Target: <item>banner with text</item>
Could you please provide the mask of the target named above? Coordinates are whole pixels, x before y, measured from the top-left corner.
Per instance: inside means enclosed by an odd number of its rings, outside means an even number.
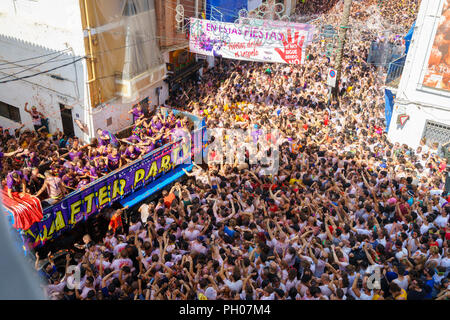
[[[305,49],[310,37],[311,28],[306,27],[302,24],[286,23],[274,25],[237,24],[191,18],[190,25],[190,51],[199,54],[233,59],[264,62],[272,62],[294,64],[303,64],[305,57]]]

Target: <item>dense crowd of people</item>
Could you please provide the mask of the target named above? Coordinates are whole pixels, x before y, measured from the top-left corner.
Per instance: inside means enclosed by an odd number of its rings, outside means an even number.
[[[94,242],[87,234],[75,254],[68,256],[65,272],[58,271],[49,254],[49,264],[39,272],[49,283],[44,288],[51,299],[118,300],[190,299],[209,300],[268,300],[281,299],[304,300],[401,300],[448,299],[450,295],[449,278],[450,262],[449,195],[443,192],[446,174],[447,160],[439,157],[437,144],[429,145],[425,139],[416,150],[388,141],[385,130],[383,95],[374,67],[365,62],[370,39],[353,42],[345,54],[342,82],[338,92],[339,100],[329,103],[325,74],[333,60],[322,55],[324,43],[316,42],[309,45],[305,65],[269,64],[218,60],[215,67],[204,73],[200,82],[186,81],[183,85],[184,94],[173,96],[167,104],[206,118],[208,128],[243,129],[249,134],[238,141],[225,131],[211,138],[207,165],[195,165],[186,182],[178,182],[154,201],[140,205],[138,210],[121,209],[111,213],[110,228],[101,242]],[[275,161],[253,163],[247,150],[244,161],[227,162],[215,161],[225,151],[237,154],[245,146],[252,152],[260,153],[259,159],[279,157],[277,171],[266,171]],[[80,267],[81,282],[77,289],[72,288],[76,275],[67,269],[70,264]],[[127,223],[121,220],[126,211]]]

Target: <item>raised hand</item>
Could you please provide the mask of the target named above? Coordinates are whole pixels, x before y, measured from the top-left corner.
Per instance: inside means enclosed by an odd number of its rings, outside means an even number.
[[[294,39],[292,39],[291,29],[287,29],[287,39],[283,36],[284,53],[280,48],[275,48],[275,51],[279,53],[279,54],[283,60],[290,64],[300,64],[302,60],[303,49],[303,45],[305,41],[305,36],[303,35],[300,39],[300,43],[299,40],[300,33],[297,30],[294,34]]]

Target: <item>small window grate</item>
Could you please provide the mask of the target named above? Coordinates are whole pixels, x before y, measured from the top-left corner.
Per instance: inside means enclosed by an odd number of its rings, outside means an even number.
[[[427,144],[427,145],[431,146],[435,142],[439,143],[439,146],[446,143],[450,141],[450,125],[448,125],[429,120],[427,120],[425,124],[424,132],[423,133],[422,138],[426,138]]]
[[[112,125],[112,117],[111,117],[107,119],[106,122],[107,127],[110,127],[108,126]]]

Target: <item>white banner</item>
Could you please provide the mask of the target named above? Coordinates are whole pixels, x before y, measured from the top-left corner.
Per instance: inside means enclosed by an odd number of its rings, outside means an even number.
[[[191,18],[190,25],[190,51],[196,53],[211,56],[242,60],[265,62],[272,62],[294,64],[303,64],[305,57],[305,51],[306,45],[311,38],[313,27],[309,25],[290,23],[283,23],[277,24],[273,22],[262,26],[251,23],[247,24],[237,24]]]

